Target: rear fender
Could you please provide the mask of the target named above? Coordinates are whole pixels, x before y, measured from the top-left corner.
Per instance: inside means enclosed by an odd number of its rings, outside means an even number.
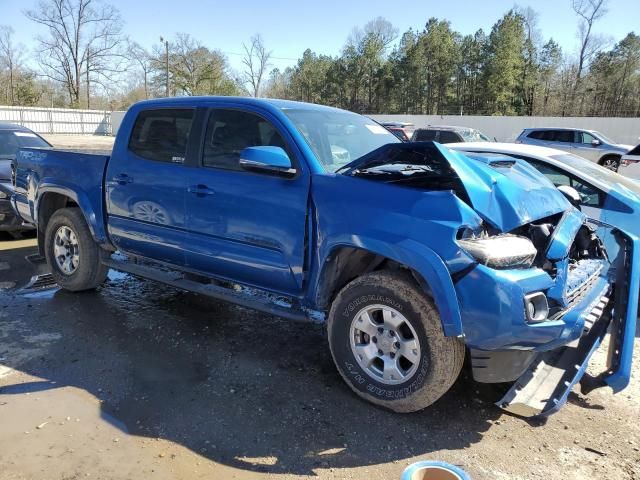
[[[37,195],[34,204],[34,210],[33,215],[37,225],[38,223],[38,213],[42,207],[41,202],[46,193],[55,193],[66,196],[77,204],[82,212],[92,235],[95,241],[102,245],[108,244],[108,241],[104,224],[104,211],[102,207],[102,194],[92,200],[79,186],[69,183],[61,183],[59,180],[53,183],[43,179],[38,186]]]

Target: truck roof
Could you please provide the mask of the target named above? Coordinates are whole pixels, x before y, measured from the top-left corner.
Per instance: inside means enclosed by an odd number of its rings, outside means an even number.
[[[186,103],[196,106],[199,104],[206,105],[217,102],[232,102],[234,103],[275,108],[280,110],[295,109],[299,109],[323,111],[345,111],[337,108],[315,104],[288,100],[246,97],[224,96],[186,96],[182,97],[174,97],[144,100],[135,104],[146,107],[155,106],[159,107],[177,104],[183,105]]]

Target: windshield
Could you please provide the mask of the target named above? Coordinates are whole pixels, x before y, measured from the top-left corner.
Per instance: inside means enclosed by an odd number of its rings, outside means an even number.
[[[637,182],[601,166],[593,162],[587,160],[579,156],[571,154],[557,154],[549,157],[571,167],[582,174],[586,177],[592,177],[605,183],[610,184],[618,183],[635,192],[640,194],[640,186]]]
[[[283,111],[292,122],[303,137],[317,158],[328,172],[335,172],[342,167],[386,144],[393,143],[401,143],[398,138],[376,122],[360,115],[344,111],[297,109],[284,109]]]
[[[474,129],[463,129],[459,131],[465,142],[491,142],[492,140],[488,137],[478,130]]]
[[[15,159],[18,149],[22,147],[36,147],[47,148],[52,146],[34,133],[30,132],[6,130],[0,132],[0,159],[7,160],[11,160]]]

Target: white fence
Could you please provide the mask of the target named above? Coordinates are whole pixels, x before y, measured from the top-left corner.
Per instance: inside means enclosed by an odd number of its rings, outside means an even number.
[[[504,116],[452,116],[418,115],[370,115],[378,121],[400,121],[414,123],[418,128],[430,125],[450,125],[470,127],[478,129],[487,135],[500,141],[514,141],[524,128],[541,127],[567,127],[597,130],[618,143],[634,145],[640,144],[640,118],[610,118],[588,117],[526,117]]]
[[[112,134],[111,123],[111,112],[103,111],[51,108],[29,107],[0,106],[0,122],[8,122],[20,124],[38,133],[47,134],[87,134],[108,135]]]
[[[399,115],[370,115],[378,121],[402,121],[414,123],[418,127],[430,125],[453,125],[477,128],[489,136],[494,137],[500,141],[513,141],[524,128],[539,127],[570,127],[597,130],[619,143],[635,145],[640,144],[640,118],[559,117],[474,116]],[[27,107],[0,106],[0,122],[5,121],[23,125],[39,133],[88,134],[115,135],[125,112]]]

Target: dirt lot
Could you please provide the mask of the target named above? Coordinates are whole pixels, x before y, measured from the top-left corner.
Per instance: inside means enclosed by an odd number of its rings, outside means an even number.
[[[432,407],[418,414],[400,415],[378,409],[356,398],[342,382],[331,360],[322,326],[295,323],[112,272],[109,281],[94,293],[70,294],[51,288],[32,293],[22,289],[33,275],[46,270],[24,259],[36,251],[33,240],[15,241],[3,236],[0,240],[0,480],[37,479],[241,479],[317,477],[331,479],[397,479],[410,462],[433,458],[462,466],[475,479],[545,479],[640,478],[640,354],[636,355],[634,376],[630,388],[615,396],[606,388],[585,397],[575,392],[562,410],[544,422],[529,422],[507,415],[492,405],[496,393],[463,375],[451,391]],[[594,362],[595,372],[602,368],[605,352],[602,348]],[[85,148],[80,140],[69,148]],[[640,337],[636,336],[636,351],[640,353]]]

